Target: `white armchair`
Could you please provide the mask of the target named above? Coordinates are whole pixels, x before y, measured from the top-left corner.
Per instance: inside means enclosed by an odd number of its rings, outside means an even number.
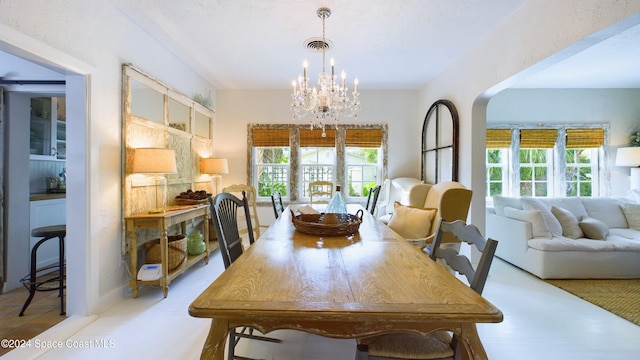
[[[383,184],[383,198],[378,207],[379,220],[386,224],[388,223],[394,211],[394,202],[397,201],[405,205],[409,205],[409,193],[412,187],[419,184],[422,184],[422,181],[418,179],[406,177],[399,177],[401,178],[390,179],[386,179]]]

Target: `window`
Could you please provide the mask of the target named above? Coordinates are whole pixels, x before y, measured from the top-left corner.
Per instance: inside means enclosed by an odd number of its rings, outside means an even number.
[[[370,190],[381,183],[381,161],[382,129],[346,129],[346,145],[345,156],[347,176],[348,197],[367,197]]]
[[[265,197],[269,197],[276,192],[280,192],[282,196],[286,197],[288,193],[287,188],[289,173],[289,165],[290,153],[288,147],[255,147],[255,153],[256,157],[254,161],[256,165],[257,188],[258,196]]]
[[[549,175],[553,167],[552,160],[552,152],[548,149],[521,149],[519,152],[520,196],[526,196],[545,197],[552,192],[552,184]]]
[[[255,164],[255,185],[259,197],[270,197],[274,192],[279,191],[283,197],[287,197],[290,171],[290,164],[289,131],[285,129],[254,129],[253,134],[253,155],[252,164]]]
[[[319,129],[309,130],[311,129],[300,129],[300,154],[301,174],[302,198],[309,198],[309,183],[315,181],[328,181],[336,183],[336,179],[334,175],[334,169],[336,165],[336,153],[335,149],[336,139],[336,130],[327,128],[324,132]]]
[[[249,181],[258,189],[258,201],[267,201],[272,193],[277,190],[291,201],[304,201],[309,198],[308,185],[311,181],[326,180],[342,187],[344,196],[351,201],[365,201],[370,189],[381,183],[386,173],[386,143],[387,125],[342,125],[337,128],[326,127],[324,137],[322,130],[311,130],[307,125],[265,125],[249,125],[248,135],[250,146],[250,154]]]
[[[586,129],[568,128],[566,132],[565,173],[566,186],[565,191],[566,196],[597,196],[600,194],[598,184],[600,183],[599,179],[600,155],[604,141],[604,129]]]
[[[496,195],[545,197],[554,196],[599,196],[601,187],[600,176],[605,132],[604,127],[598,128],[522,129],[487,129],[486,172],[486,195],[490,197]],[[516,183],[510,184],[511,179]]]
[[[593,167],[598,162],[593,160],[597,158],[597,150],[593,149],[567,149],[565,157],[566,167],[565,166],[566,192],[566,196],[595,196],[593,187],[594,181],[597,176],[597,167]]]
[[[509,162],[510,153],[509,149],[511,145],[512,129],[487,129],[486,140],[486,145],[487,149],[486,154],[486,194],[490,197],[496,195],[507,195],[509,192]]]
[[[486,168],[487,173],[486,176],[487,180],[486,182],[487,186],[486,193],[488,196],[501,195],[506,195],[508,192],[508,153],[509,153],[508,149],[487,149]]]

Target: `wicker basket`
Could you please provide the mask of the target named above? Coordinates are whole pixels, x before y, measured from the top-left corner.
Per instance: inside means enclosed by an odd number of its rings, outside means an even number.
[[[187,258],[187,243],[186,238],[182,235],[178,235],[174,236],[168,236],[167,263],[168,272],[171,272],[186,264]],[[160,239],[154,239],[147,243],[145,253],[146,263],[150,264],[161,263],[161,254]]]
[[[323,223],[325,214],[305,214],[295,215],[291,209],[292,221],[296,230],[306,234],[322,236],[341,236],[352,235],[358,232],[360,225],[362,222],[363,211],[360,209],[355,215],[349,214],[335,214],[337,217],[337,223]]]

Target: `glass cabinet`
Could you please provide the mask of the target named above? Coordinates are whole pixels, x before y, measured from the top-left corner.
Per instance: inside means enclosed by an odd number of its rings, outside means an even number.
[[[37,160],[66,160],[66,103],[64,97],[31,97],[30,122],[30,158]]]

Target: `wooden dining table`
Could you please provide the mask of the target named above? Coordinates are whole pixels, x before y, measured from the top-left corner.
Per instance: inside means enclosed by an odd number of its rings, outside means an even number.
[[[500,310],[423,253],[365,211],[358,232],[352,236],[326,237],[305,234],[297,231],[292,223],[292,212],[286,209],[276,222],[206,289],[190,304],[189,311],[190,316],[213,319],[201,355],[201,359],[223,359],[229,328],[248,326],[265,333],[278,329],[293,329],[333,338],[361,338],[385,333],[408,332],[427,334],[437,330],[446,330],[455,332],[468,359],[487,359],[476,329],[476,323],[497,323],[502,321],[503,315]]]

